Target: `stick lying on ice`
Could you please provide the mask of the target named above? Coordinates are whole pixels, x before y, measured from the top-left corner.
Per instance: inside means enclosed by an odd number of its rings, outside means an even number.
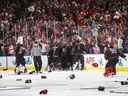
[[[128,94],[128,91],[123,91],[125,92],[121,91],[117,91],[111,90],[110,93],[114,93],[123,94]]]
[[[6,86],[0,86],[0,88],[6,88]]]
[[[25,86],[23,87],[10,87],[0,88],[0,91],[7,90],[21,90],[26,89],[30,89],[30,87]]]
[[[84,90],[95,89],[99,89],[97,88],[102,87],[104,86],[101,86],[97,87],[87,87],[81,88],[79,89]],[[120,87],[104,87],[104,89],[111,89],[118,88]]]

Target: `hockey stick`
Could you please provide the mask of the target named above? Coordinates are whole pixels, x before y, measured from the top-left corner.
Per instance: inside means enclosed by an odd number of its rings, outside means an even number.
[[[119,81],[111,81],[114,82],[128,82],[128,80],[121,80]]]
[[[98,87],[87,87],[85,88],[80,88],[80,90],[89,90],[94,89],[98,89]]]
[[[30,89],[32,87],[6,87],[4,88],[0,88],[0,91],[7,90],[19,90]]]
[[[6,88],[6,86],[0,86],[0,88]]]
[[[111,90],[110,93],[114,93],[123,94],[128,94],[128,91],[126,92],[117,91]]]
[[[103,86],[98,86],[100,87],[90,87],[80,88],[80,90],[90,90],[93,89],[91,90],[95,89],[99,89],[98,88]],[[103,87],[105,89],[109,89],[118,88],[120,87]]]

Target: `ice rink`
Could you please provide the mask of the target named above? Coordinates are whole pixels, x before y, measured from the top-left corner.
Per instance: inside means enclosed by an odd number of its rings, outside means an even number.
[[[77,71],[55,71],[53,72],[45,72],[41,74],[33,73],[35,74],[29,75],[30,74],[15,75],[14,73],[10,72],[1,72],[1,73],[3,77],[4,78],[0,79],[0,96],[128,96],[128,85],[122,85],[121,86],[120,81],[124,80],[127,81],[128,74],[119,73],[115,76],[111,76],[107,78],[103,76],[103,73],[99,72],[95,72]],[[39,94],[41,90],[47,89],[48,91],[49,92],[45,95],[43,94]],[[26,82],[24,81],[28,79],[32,79],[32,83],[28,84],[24,83]],[[98,87],[101,86],[105,87],[105,89],[104,91],[100,91],[99,92]],[[70,79],[69,76],[72,75],[72,74],[76,75],[74,79]],[[48,78],[44,79],[41,79],[41,76],[45,76]],[[16,81],[16,79],[23,79],[20,81]]]

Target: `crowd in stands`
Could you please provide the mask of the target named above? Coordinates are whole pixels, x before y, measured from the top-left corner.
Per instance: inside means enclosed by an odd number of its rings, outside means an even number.
[[[14,49],[15,49],[17,43],[21,40],[27,51],[26,55],[30,55],[30,51],[33,43],[33,41],[37,40],[40,41],[43,47],[43,51],[47,51],[48,48],[52,41],[53,42],[57,42],[60,40],[68,38],[72,35],[75,34],[79,35],[82,39],[85,45],[88,50],[87,54],[99,54],[104,52],[104,48],[106,44],[118,44],[118,48],[122,50],[126,53],[128,53],[128,1],[126,0],[0,0],[0,55],[14,55],[15,53]],[[89,49],[93,49],[93,51],[91,50]]]

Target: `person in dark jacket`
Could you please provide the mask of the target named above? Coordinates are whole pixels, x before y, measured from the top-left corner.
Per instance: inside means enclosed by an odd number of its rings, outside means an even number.
[[[86,49],[84,43],[83,44],[82,40],[76,40],[73,44],[73,50],[72,48],[73,58],[73,62],[76,62],[81,63],[77,66],[78,68],[76,69],[84,70],[84,54],[86,53]]]
[[[49,71],[51,71],[57,69],[62,69],[61,66],[61,56],[60,58],[61,53],[59,52],[61,52],[61,48],[58,42],[57,45],[55,42],[54,44],[50,46],[47,56],[48,56],[48,63]]]
[[[61,55],[60,53],[61,65],[63,70],[67,70],[68,68],[67,62],[68,64],[67,55],[67,48],[66,44],[67,43],[61,45],[61,53],[60,51]]]
[[[27,70],[25,64],[26,64],[24,56],[26,51],[25,50],[25,49],[22,44],[17,44],[16,50],[15,50],[16,64],[15,73],[17,70],[21,71],[20,69],[21,69],[20,64],[22,66],[24,70],[23,69],[22,72],[27,72]]]

